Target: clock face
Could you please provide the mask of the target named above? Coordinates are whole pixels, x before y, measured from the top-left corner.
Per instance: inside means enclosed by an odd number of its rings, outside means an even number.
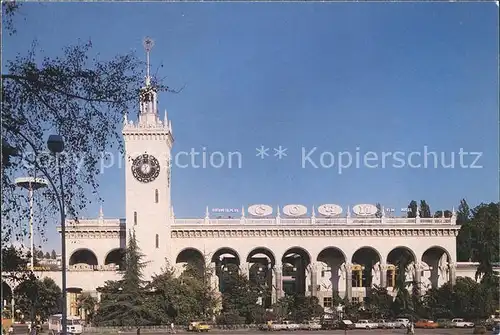
[[[148,183],[155,180],[158,176],[160,171],[160,166],[158,161],[153,155],[144,154],[137,157],[133,160],[132,167],[132,172],[134,177],[139,181],[144,183]]]

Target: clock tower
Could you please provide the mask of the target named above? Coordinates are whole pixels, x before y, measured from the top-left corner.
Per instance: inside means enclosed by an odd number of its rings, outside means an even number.
[[[153,45],[153,41],[146,37],[144,44],[147,56],[147,72],[145,85],[140,91],[140,107],[137,121],[128,121],[125,113],[122,133],[125,145],[126,218],[127,234],[131,231],[135,231],[137,242],[146,263],[143,272],[145,280],[149,280],[154,273],[159,274],[166,265],[165,259],[169,256],[170,225],[173,221],[173,213],[171,201],[171,152],[173,141],[171,122],[168,120],[166,112],[163,120],[160,119],[158,112],[158,90],[151,82],[149,67],[149,55]]]

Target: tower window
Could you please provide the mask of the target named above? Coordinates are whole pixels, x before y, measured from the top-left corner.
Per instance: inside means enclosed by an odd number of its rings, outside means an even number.
[[[159,248],[159,236],[157,233],[155,237],[155,242],[156,248]]]
[[[155,203],[158,203],[159,201],[159,193],[157,188],[155,191]]]
[[[134,225],[137,225],[137,213],[138,212],[134,211]]]

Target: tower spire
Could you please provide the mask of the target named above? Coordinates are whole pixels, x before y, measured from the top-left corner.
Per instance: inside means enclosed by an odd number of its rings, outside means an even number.
[[[147,68],[146,71],[146,86],[150,86],[151,82],[150,71],[150,53],[152,49],[154,46],[154,42],[150,37],[146,37],[143,42],[143,45],[145,49],[146,53]]]

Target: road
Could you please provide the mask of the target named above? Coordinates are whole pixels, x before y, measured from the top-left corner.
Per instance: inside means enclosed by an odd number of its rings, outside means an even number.
[[[311,335],[315,334],[322,335],[320,334],[337,335],[371,335],[406,334],[406,330],[394,329],[396,330],[387,330],[380,329],[376,330],[352,330],[345,332],[342,330],[320,331],[294,331],[292,332],[282,331],[275,333],[281,335]],[[419,329],[415,329],[415,335],[464,335],[473,334],[473,329],[437,329],[431,330]],[[267,334],[270,332],[251,330],[228,330],[224,331],[212,330],[208,334],[212,335],[245,334]],[[157,332],[153,333],[149,332],[145,332],[141,335],[168,334],[167,332]],[[176,334],[191,334],[190,332],[180,331]],[[137,333],[128,333],[121,333],[124,334],[129,335]]]
[[[354,335],[371,335],[402,334],[400,335],[406,334],[406,330],[381,330],[353,330],[346,332],[341,330],[323,331],[303,331],[285,332],[281,331],[277,333],[280,335],[304,335],[319,334]],[[433,330],[415,329],[415,335],[459,335],[472,334],[474,330],[470,329],[441,329]],[[243,332],[233,331],[228,331],[218,332],[214,330],[209,333],[215,335],[226,335],[230,333],[236,334],[241,333],[261,334],[265,334],[268,332],[249,331]]]

